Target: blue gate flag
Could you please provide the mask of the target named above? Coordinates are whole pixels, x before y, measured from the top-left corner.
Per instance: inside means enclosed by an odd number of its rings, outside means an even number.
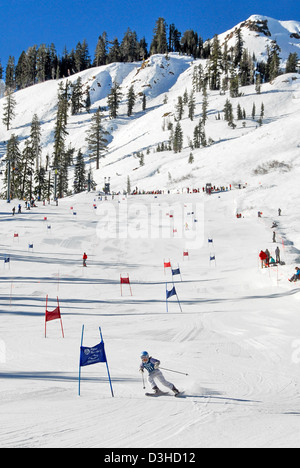
[[[172,268],[172,273],[173,277],[175,275],[180,275],[180,268],[175,269],[173,270]]]
[[[104,342],[102,340],[99,344],[93,347],[85,347],[81,346],[80,351],[80,366],[82,367],[99,363],[107,362],[104,346]]]
[[[210,256],[210,261],[211,261],[215,260],[215,256]]]
[[[166,290],[166,297],[167,299],[175,295],[176,295],[175,285],[170,291]]]
[[[81,343],[80,350],[79,370],[78,387],[78,394],[80,397],[81,372],[81,368],[87,366],[92,365],[98,363],[106,363],[107,372],[111,391],[112,398],[114,395],[108,364],[105,351],[103,338],[101,328],[99,327],[100,336],[101,342],[93,347],[84,347],[83,344],[84,328],[84,324],[82,327]]]

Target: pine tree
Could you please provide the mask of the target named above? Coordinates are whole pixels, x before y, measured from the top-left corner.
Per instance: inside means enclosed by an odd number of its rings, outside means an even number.
[[[133,108],[135,103],[136,97],[134,92],[134,88],[132,84],[131,87],[129,89],[127,96],[128,103],[127,110],[127,115],[130,116],[131,116],[133,112]]]
[[[267,70],[267,75],[269,80],[271,81],[275,79],[280,73],[280,61],[279,52],[281,52],[281,50],[276,41],[272,41],[271,45],[271,49],[268,49]]]
[[[204,124],[202,120],[200,118],[199,124],[195,127],[194,132],[193,142],[194,148],[200,148],[202,145],[203,147],[207,146],[206,137],[204,128]]]
[[[132,29],[128,28],[124,36],[120,46],[121,60],[124,62],[133,62],[139,60],[139,45],[136,32],[130,30]]]
[[[169,27],[169,32],[168,51],[171,52],[179,52],[180,50],[180,40],[181,34],[176,28],[174,24],[171,24]]]
[[[179,121],[182,119],[184,111],[183,104],[183,100],[182,96],[179,96],[178,99],[176,107],[176,120]]]
[[[183,147],[183,132],[179,121],[176,125],[174,133],[173,142],[173,151],[176,153],[181,152]]]
[[[231,74],[229,82],[229,85],[230,97],[234,98],[239,96],[239,79],[235,72],[235,70],[233,67],[231,70]]]
[[[32,151],[34,160],[35,160],[36,170],[38,171],[40,167],[41,146],[41,127],[40,122],[37,115],[35,114],[33,115],[31,126],[31,132],[30,134]]]
[[[67,80],[64,86],[63,83],[59,83],[58,100],[56,123],[54,133],[54,142],[53,161],[53,165],[57,173],[57,185],[59,197],[61,197],[67,193],[68,187],[68,170],[65,157],[66,152],[65,149],[65,140],[68,133],[66,129],[67,125],[68,103],[68,96],[69,84]]]
[[[145,111],[146,109],[146,97],[145,93],[143,93],[142,98],[142,110]]]
[[[120,90],[120,85],[115,81],[112,86],[109,94],[107,99],[108,103],[109,110],[109,114],[111,118],[116,118],[118,114],[118,109],[121,101],[122,95],[122,94]]]
[[[197,33],[192,30],[186,30],[181,38],[180,45],[180,49],[183,54],[193,56],[196,60],[196,58],[200,58],[201,54],[201,50],[199,46],[199,38]]]
[[[254,68],[253,63],[250,52],[246,49],[244,49],[241,56],[240,65],[239,75],[241,86],[246,86],[252,84],[253,84],[254,76]]]
[[[96,169],[99,169],[99,162],[101,157],[104,157],[102,152],[106,151],[106,147],[109,141],[106,139],[106,135],[108,135],[108,132],[104,130],[102,123],[102,116],[99,108],[92,118],[91,122],[91,126],[88,132],[88,136],[86,138],[88,145],[88,149],[91,155],[91,159],[96,161]]]
[[[130,178],[131,177],[127,176],[127,194],[131,194],[131,183]]]
[[[84,159],[81,150],[78,150],[75,167],[74,180],[74,185],[73,183],[74,191],[75,193],[79,193],[84,191],[86,184],[86,175]]]
[[[122,61],[121,57],[121,53],[119,41],[116,37],[111,43],[110,41],[111,46],[109,50],[108,57],[108,63],[113,63],[120,62]]]
[[[28,59],[26,53],[23,51],[20,56],[17,65],[15,69],[15,84],[17,89],[19,90],[29,86],[30,82],[30,78],[29,67]]]
[[[231,102],[227,99],[223,110],[224,112],[224,118],[228,123],[228,125],[232,125],[233,121],[233,111]]]
[[[71,115],[75,115],[81,112],[81,111],[84,106],[83,97],[82,80],[80,76],[79,76],[75,82],[71,85],[72,89],[71,104]]]
[[[148,52],[147,47],[148,45],[144,36],[139,42],[139,60],[145,60],[148,56]]]
[[[43,82],[50,78],[51,74],[50,59],[50,55],[49,50],[46,46],[45,44],[41,44],[37,50],[36,61],[36,69],[37,82]]]
[[[234,65],[236,68],[239,64],[241,60],[243,51],[243,44],[244,42],[242,37],[242,33],[241,29],[237,29],[235,33],[236,38],[236,42],[234,48]]]
[[[91,65],[88,47],[86,40],[84,39],[82,43],[78,42],[74,55],[75,69],[76,72],[80,72],[80,71],[88,69]]]
[[[32,181],[33,175],[34,157],[33,153],[30,139],[25,140],[25,145],[20,158],[19,168],[19,172],[21,181],[20,192],[20,199],[27,198],[32,199]]]
[[[196,104],[195,102],[194,91],[192,90],[189,96],[188,107],[188,115],[191,121],[193,121],[195,112]]]
[[[287,60],[286,64],[286,68],[285,73],[295,73],[297,72],[299,59],[297,53],[290,53]]]
[[[222,69],[221,71],[222,63],[222,53],[219,40],[217,35],[215,35],[213,42],[210,59],[209,63],[210,75],[210,89],[213,90],[219,90],[220,88],[220,80]]]
[[[20,153],[18,136],[12,134],[7,144],[6,153],[6,162],[5,181],[6,189],[8,182],[8,171],[10,165],[10,185],[9,190],[11,199],[19,198],[20,194],[21,180],[21,173],[19,169],[20,165],[21,153]]]
[[[7,91],[7,95],[5,103],[3,109],[3,117],[2,122],[3,120],[4,125],[6,125],[6,129],[9,130],[13,119],[15,117],[15,113],[16,101],[10,87]]]
[[[86,90],[86,91],[85,108],[88,113],[90,112],[91,105],[91,101],[89,89]]]
[[[261,94],[261,76],[262,75],[258,74],[256,75],[255,88],[257,94]]]
[[[208,95],[207,93],[206,82],[203,86],[203,92],[202,109],[202,121],[204,126],[206,122],[206,121],[208,117],[207,115],[208,103]]]
[[[49,185],[46,175],[46,170],[44,167],[40,167],[39,169],[35,171],[34,177],[35,187],[34,191],[39,200],[46,199],[44,198],[49,198],[48,191],[48,183]]]
[[[165,54],[168,52],[168,48],[166,32],[167,27],[166,22],[161,16],[156,22],[156,24],[154,30],[154,35],[150,48],[150,53],[151,55],[156,54]]]
[[[242,109],[239,103],[238,102],[237,109],[237,118],[238,120],[242,120],[243,118],[243,114]]]
[[[6,68],[5,79],[5,84],[7,89],[12,91],[13,90],[15,89],[15,59],[13,56],[9,56],[9,57]]]
[[[103,33],[100,37],[99,35],[98,41],[96,46],[94,62],[93,61],[94,66],[98,67],[99,66],[106,65],[107,61],[108,54],[107,49],[107,34],[108,33],[104,32]]]

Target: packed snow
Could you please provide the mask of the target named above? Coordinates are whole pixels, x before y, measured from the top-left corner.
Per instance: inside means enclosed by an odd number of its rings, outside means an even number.
[[[210,146],[191,151],[187,143],[201,115],[202,93],[196,93],[196,114],[193,122],[184,114],[182,125],[185,141],[182,153],[154,152],[157,144],[168,140],[169,132],[164,130],[167,120],[173,121],[177,97],[192,87],[193,67],[203,62],[172,54],[169,58],[154,56],[145,64],[115,64],[80,72],[83,82],[91,86],[92,112],[105,105],[110,84],[116,79],[125,93],[133,81],[136,93],[143,91],[147,96],[147,109],[143,112],[138,102],[131,117],[127,117],[125,97],[117,119],[109,120],[106,112],[104,121],[111,134],[108,150],[99,171],[92,171],[98,190],[60,199],[59,203],[36,201],[37,207],[26,210],[23,200],[0,201],[1,264],[0,297],[0,412],[1,418],[0,447],[198,448],[205,447],[299,447],[299,369],[300,347],[299,284],[287,281],[300,263],[299,152],[300,74],[282,75],[271,83],[263,84],[261,94],[256,94],[254,86],[241,88],[243,95],[232,100],[235,114],[238,102],[248,115],[234,130],[217,117],[229,95],[210,91],[206,136],[214,141]],[[16,92],[17,108],[12,130],[0,129],[1,157],[10,134],[16,133],[23,143],[29,134],[32,115],[36,112],[42,122],[43,157],[52,152],[58,82],[52,81]],[[147,399],[139,370],[140,354],[144,349],[161,361],[163,375],[184,393],[178,399],[171,395]],[[100,342],[99,326],[102,330],[114,394],[112,398],[105,363],[82,368],[81,397],[78,396],[79,350],[83,323],[85,327],[84,346],[93,346]],[[85,135],[92,115],[83,113],[69,118],[67,144],[86,150]],[[259,251],[268,249],[274,258],[277,245],[281,254],[281,265],[261,269]],[[55,309],[59,297],[64,333],[63,339],[59,320],[48,322],[45,339],[45,311],[47,294],[49,298],[48,309]],[[110,177],[112,191],[121,195],[103,197],[102,192],[104,177]],[[258,118],[262,102],[265,110],[262,127],[250,116],[254,102]],[[182,311],[175,296],[170,299],[166,310],[166,288],[173,288],[173,279]],[[174,268],[180,267],[181,277],[173,277],[163,263],[170,260]],[[128,176],[138,195],[123,196]],[[207,183],[226,189],[207,195],[202,189]],[[120,289],[120,275],[129,276],[132,293],[126,284]],[[145,153],[145,166],[140,166],[135,154],[138,150]],[[11,209],[21,203],[23,213],[13,215]],[[82,254],[88,255],[87,268],[82,267]],[[195,162],[187,163],[192,151]]]

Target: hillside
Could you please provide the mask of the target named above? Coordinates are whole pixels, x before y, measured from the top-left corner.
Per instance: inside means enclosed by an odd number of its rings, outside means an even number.
[[[128,175],[133,186],[142,190],[154,190],[180,189],[184,187],[200,187],[208,181],[221,185],[248,181],[259,162],[265,163],[269,158],[293,164],[298,141],[291,123],[299,109],[299,76],[281,76],[274,82],[263,85],[261,94],[257,96],[253,86],[240,88],[243,97],[231,99],[235,118],[238,103],[246,111],[246,119],[235,122],[237,126],[234,132],[223,119],[223,108],[229,93],[222,97],[219,92],[208,92],[208,119],[205,130],[207,140],[212,139],[215,143],[209,147],[193,151],[194,164],[186,164],[191,152],[188,143],[193,140],[193,132],[201,117],[203,93],[195,93],[196,105],[194,122],[188,118],[186,109],[181,123],[184,137],[184,150],[178,154],[170,152],[156,153],[157,144],[169,141],[170,133],[167,129],[168,124],[174,123],[175,109],[178,97],[192,90],[194,69],[200,65],[205,69],[206,61],[171,54],[167,60],[165,56],[153,56],[144,63],[112,64],[97,68],[90,69],[67,78],[73,84],[81,76],[84,91],[89,86],[92,104],[90,113],[84,112],[68,118],[68,133],[66,144],[82,150],[88,163],[86,136],[92,114],[100,107],[105,109],[111,85],[115,81],[120,84],[123,98],[117,119],[109,120],[108,111],[104,112],[104,125],[110,135],[107,154],[101,161],[101,169],[93,174],[101,189],[104,177],[110,177],[112,189],[116,192],[126,190]],[[7,132],[2,124],[0,128],[0,158],[5,155],[6,143],[13,133],[19,137],[21,151],[30,132],[30,126],[33,115],[37,114],[42,126],[42,159],[53,155],[53,143],[57,101],[58,81],[50,81],[16,92],[16,114],[11,130]],[[298,34],[300,23],[295,21],[283,22],[255,15],[219,37],[222,44],[226,41],[233,47],[234,31],[240,28],[243,35],[244,47],[261,56],[266,56],[266,49],[271,40],[276,39],[282,50],[282,67],[289,53],[299,49]],[[132,117],[127,117],[127,91],[132,84],[138,97]],[[257,129],[257,123],[251,118],[252,106],[256,106],[256,121],[259,116],[262,102],[265,109],[263,126]],[[141,169],[134,153],[145,152],[144,165]],[[147,109],[142,113],[141,92],[146,95]],[[0,101],[0,118],[2,122],[4,97]],[[266,135],[270,136],[263,152]],[[72,188],[72,169],[70,175],[70,188]],[[284,136],[277,131],[284,128]],[[222,120],[216,120],[219,113]],[[176,174],[179,167],[180,178]],[[255,156],[259,150],[259,159]]]

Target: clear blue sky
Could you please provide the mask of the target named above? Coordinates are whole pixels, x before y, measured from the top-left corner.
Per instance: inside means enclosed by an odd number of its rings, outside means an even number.
[[[0,60],[5,69],[9,55],[14,56],[17,61],[22,51],[27,51],[28,47],[44,43],[48,45],[53,42],[59,55],[61,55],[65,45],[68,51],[76,47],[77,43],[86,39],[91,57],[93,58],[98,36],[107,31],[109,41],[116,37],[121,41],[128,27],[137,33],[138,40],[145,36],[149,48],[153,35],[153,30],[157,19],[162,16],[168,24],[174,23],[177,29],[182,33],[190,28],[196,31],[204,40],[230,29],[253,14],[259,14],[282,20],[295,20],[300,21],[300,0],[255,0],[251,1],[195,0],[142,0],[136,1],[128,0],[12,0],[7,1],[0,0]]]

